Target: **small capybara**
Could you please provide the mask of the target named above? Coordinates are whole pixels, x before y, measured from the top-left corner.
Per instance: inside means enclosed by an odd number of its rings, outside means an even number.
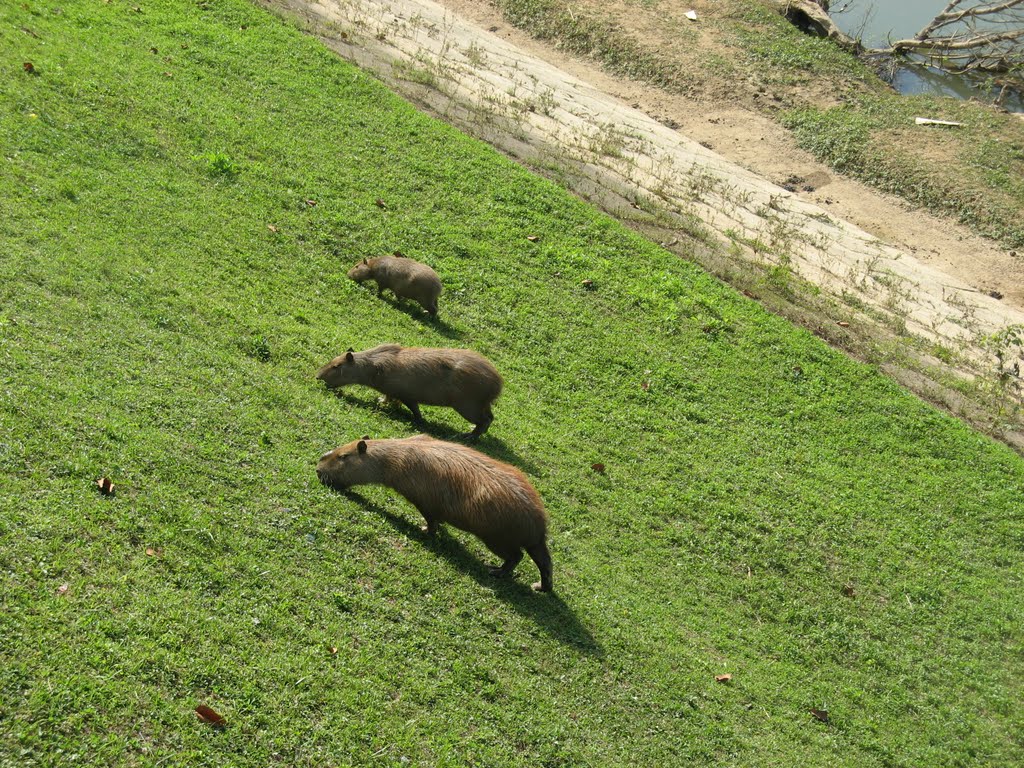
[[[438,298],[443,290],[440,279],[434,270],[427,265],[402,256],[385,256],[368,259],[364,259],[349,270],[347,276],[358,283],[373,279],[378,284],[378,296],[386,289],[390,289],[398,299],[408,298],[418,302],[431,316],[436,316],[438,311]]]
[[[384,485],[397,491],[416,507],[426,520],[425,532],[432,535],[443,522],[475,535],[494,553],[502,559],[502,565],[489,568],[494,575],[503,576],[510,574],[522,558],[524,548],[540,569],[541,581],[532,587],[539,591],[552,591],[552,562],[546,542],[547,518],[541,499],[524,474],[513,466],[495,460],[467,446],[436,440],[424,434],[403,439],[357,440],[324,454],[317,465],[317,473],[321,482],[338,490],[365,484]]]
[[[417,423],[423,423],[419,404],[451,407],[476,426],[467,437],[474,440],[484,433],[493,421],[492,405],[501,393],[503,383],[502,378],[491,362],[472,350],[436,348],[404,348],[395,344],[385,344],[357,354],[351,350],[335,358],[318,371],[317,375],[330,389],[352,384],[369,386],[390,398],[400,401],[411,411]]]

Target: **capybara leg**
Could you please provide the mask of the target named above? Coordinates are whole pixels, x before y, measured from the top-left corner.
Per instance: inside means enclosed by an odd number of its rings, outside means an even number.
[[[491,574],[498,577],[505,577],[512,573],[512,572],[521,560],[523,556],[522,551],[517,549],[514,554],[510,554],[506,556],[503,563],[499,566],[488,566]]]
[[[426,522],[425,526],[421,526],[421,531],[430,536],[434,535],[437,531],[439,527],[438,520],[425,517]]]
[[[549,592],[553,590],[552,567],[552,562],[550,553],[545,542],[541,542],[540,544],[527,548],[527,552],[537,565],[540,571],[541,581],[532,585],[535,591]]]
[[[487,408],[480,420],[476,422],[475,428],[466,436],[469,441],[474,441],[484,434],[488,429],[494,419],[494,415],[490,408]]]
[[[413,401],[403,400],[402,403],[409,409],[413,416],[414,421],[418,424],[422,424],[424,420],[419,408],[418,402]]]

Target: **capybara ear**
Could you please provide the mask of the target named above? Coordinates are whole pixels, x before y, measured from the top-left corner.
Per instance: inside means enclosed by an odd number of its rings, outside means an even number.
[[[367,450],[367,445],[365,440],[360,440],[357,445],[357,449],[359,454],[365,454]]]
[[[361,440],[369,440],[370,438],[370,436],[369,435],[365,435],[361,437]]]
[[[353,353],[354,351],[355,350],[351,347],[350,347],[345,351],[348,353]]]
[[[350,350],[346,352],[345,358],[346,362],[351,363],[355,362],[354,361],[354,356],[353,352]]]
[[[368,265],[368,261],[367,258],[365,258],[362,260],[362,264],[367,265]]]

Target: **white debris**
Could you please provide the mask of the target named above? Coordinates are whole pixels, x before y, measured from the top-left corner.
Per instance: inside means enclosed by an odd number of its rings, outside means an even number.
[[[965,124],[959,122],[916,117],[914,122],[918,125],[937,125],[961,127]]]

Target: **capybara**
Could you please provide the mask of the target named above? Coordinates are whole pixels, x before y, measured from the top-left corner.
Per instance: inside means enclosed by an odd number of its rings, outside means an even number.
[[[467,437],[474,440],[487,431],[494,418],[491,406],[501,393],[503,383],[502,378],[491,362],[472,350],[436,348],[402,347],[395,344],[385,344],[360,353],[350,350],[334,359],[319,370],[316,376],[332,389],[355,383],[368,386],[407,405],[417,423],[423,423],[419,404],[451,407],[476,426]]]
[[[489,568],[494,575],[503,576],[510,574],[522,558],[524,548],[540,569],[541,581],[532,587],[539,591],[552,591],[552,562],[546,542],[547,518],[541,499],[524,474],[513,466],[497,461],[467,446],[436,440],[424,434],[403,439],[357,440],[324,454],[317,465],[317,474],[322,483],[341,491],[355,485],[374,484],[391,487],[414,505],[426,520],[425,532],[432,535],[443,522],[475,535],[494,553],[502,559],[502,565]]]
[[[438,309],[438,299],[442,290],[442,284],[436,272],[427,265],[402,256],[385,256],[368,259],[364,259],[349,270],[346,276],[359,283],[372,279],[377,283],[379,296],[385,289],[390,289],[398,299],[408,298],[418,302],[431,316],[436,316]]]

